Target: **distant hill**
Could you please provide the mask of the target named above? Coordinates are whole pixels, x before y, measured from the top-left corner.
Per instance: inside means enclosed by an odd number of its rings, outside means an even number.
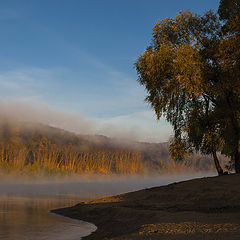
[[[52,174],[59,173],[63,174],[70,173],[81,174],[85,173],[104,174],[142,174],[168,172],[176,172],[189,170],[198,171],[210,170],[214,168],[212,157],[195,154],[181,163],[176,163],[170,160],[168,149],[169,143],[157,143],[135,142],[124,139],[110,138],[100,135],[80,135],[57,128],[37,123],[22,122],[0,121],[0,171],[8,173],[13,171],[22,174],[36,173],[47,174]],[[221,162],[225,164],[227,159],[220,155]]]

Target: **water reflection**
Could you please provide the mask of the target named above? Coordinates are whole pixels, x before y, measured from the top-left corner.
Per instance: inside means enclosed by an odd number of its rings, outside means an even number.
[[[0,199],[0,239],[8,240],[33,240],[31,239],[40,240],[40,239],[53,240],[59,239],[66,240],[76,240],[83,236],[88,235],[96,229],[93,225],[88,223],[59,216],[48,212],[51,209],[61,207],[75,205],[80,199],[75,196],[68,196],[71,198],[40,198],[28,197],[30,198],[22,197],[12,197],[2,196]]]

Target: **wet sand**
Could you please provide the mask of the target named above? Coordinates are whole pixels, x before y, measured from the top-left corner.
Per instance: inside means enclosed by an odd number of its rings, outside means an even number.
[[[197,179],[171,184],[164,186],[151,188],[138,191],[105,198],[89,202],[82,202],[72,207],[53,210],[51,211],[55,213],[93,223],[98,227],[97,231],[83,239],[106,239],[122,240],[139,239],[144,239],[181,240],[185,239],[194,240],[221,240],[225,239],[232,240],[240,240],[240,175],[233,174],[219,177],[212,177]]]

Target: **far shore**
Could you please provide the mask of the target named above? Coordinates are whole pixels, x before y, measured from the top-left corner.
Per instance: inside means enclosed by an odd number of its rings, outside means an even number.
[[[82,239],[91,240],[110,239],[114,240],[147,239],[155,240],[159,239],[170,240],[226,240],[240,240],[240,174],[232,174],[219,177],[210,177],[190,180],[182,182],[170,184],[165,186],[151,188],[138,191],[100,199],[89,202],[82,202],[72,207],[57,209],[50,211],[61,215],[93,223],[98,227],[94,233]]]

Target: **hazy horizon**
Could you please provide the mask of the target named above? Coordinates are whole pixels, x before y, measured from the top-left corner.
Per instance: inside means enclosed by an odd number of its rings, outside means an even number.
[[[147,135],[146,131],[139,129],[139,127],[129,127],[120,123],[118,124],[112,124],[110,120],[103,122],[97,121],[93,119],[88,119],[83,115],[77,114],[73,114],[66,112],[53,110],[49,106],[45,105],[37,105],[33,106],[32,104],[26,102],[14,101],[5,101],[0,99],[0,119],[15,122],[38,123],[62,129],[76,134],[89,135],[101,135],[112,138],[121,139],[125,139],[131,141],[149,142],[155,143],[168,141],[170,137],[170,126],[162,120],[162,127],[167,127],[160,132],[159,139]],[[158,129],[158,124],[155,124],[153,128]],[[126,119],[126,123],[128,122]]]
[[[0,41],[1,48],[0,61],[0,104],[2,108],[18,112],[20,117],[32,121],[36,121],[79,133],[100,134],[112,137],[117,136],[130,138],[136,140],[151,142],[167,141],[172,132],[170,125],[163,119],[157,121],[154,112],[144,101],[146,93],[137,81],[137,74],[134,68],[134,64],[139,56],[150,43],[152,28],[156,21],[168,17],[173,17],[181,10],[188,9],[201,14],[210,8],[216,11],[218,0],[196,2],[188,0],[181,1],[173,0],[166,2],[152,0],[148,1],[108,1],[102,2],[97,0],[83,1],[71,0],[67,1],[47,0],[30,2],[26,0],[21,1],[14,0],[0,2],[0,23],[2,34]]]

